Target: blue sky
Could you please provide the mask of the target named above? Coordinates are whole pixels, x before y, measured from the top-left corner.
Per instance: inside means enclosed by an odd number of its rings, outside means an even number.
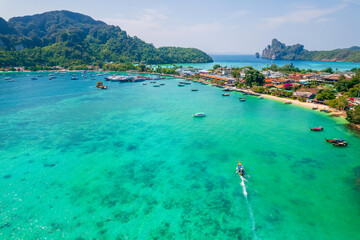
[[[157,46],[171,46],[194,47],[201,49],[209,53],[233,53],[252,54],[257,51],[261,51],[274,37],[287,44],[303,43],[306,49],[313,50],[325,50],[349,47],[360,44],[360,33],[358,25],[360,21],[360,0],[292,0],[275,0],[271,1],[261,0],[224,0],[220,1],[190,0],[175,1],[171,0],[132,1],[116,0],[63,0],[59,1],[29,0],[0,0],[0,16],[7,20],[11,17],[29,15],[54,10],[68,10],[82,13],[112,25],[118,25],[130,35],[138,37]]]

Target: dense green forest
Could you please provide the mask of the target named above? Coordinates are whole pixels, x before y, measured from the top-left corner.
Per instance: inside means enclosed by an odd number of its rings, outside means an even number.
[[[263,50],[262,54],[262,58],[282,60],[296,60],[319,61],[333,61],[356,62],[360,62],[360,47],[353,47],[345,49],[337,49],[329,51],[309,51],[304,49],[304,45],[298,44],[290,46],[287,46],[276,39],[273,39],[271,45],[269,45]]]
[[[112,62],[141,62],[149,64],[180,63],[207,62],[213,62],[212,58],[200,50],[193,48],[167,47],[156,48],[151,44],[147,43],[136,37],[131,37],[117,26],[108,25],[103,22],[95,20],[88,16],[81,14],[68,11],[54,11],[36,15],[12,18],[7,22],[0,17],[0,67],[15,66],[51,66],[60,65],[65,67],[73,65],[89,64],[96,65]]]

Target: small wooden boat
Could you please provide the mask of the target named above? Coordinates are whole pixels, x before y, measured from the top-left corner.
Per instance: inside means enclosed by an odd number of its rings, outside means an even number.
[[[31,80],[39,80],[35,77],[32,77]]]
[[[153,85],[153,87],[160,87],[160,85]]]
[[[203,112],[199,112],[201,113],[197,113],[192,116],[196,117],[206,117],[206,114]]]
[[[11,80],[13,78],[9,77],[5,77],[4,80]]]
[[[236,169],[237,173],[241,176],[245,175],[244,174],[244,168],[240,161],[240,159]]]
[[[166,84],[164,83],[160,83],[160,86],[164,86]]]
[[[221,95],[223,96],[230,96],[230,93],[225,93],[223,94]]]
[[[108,87],[103,85],[103,83],[101,82],[97,82],[96,87],[100,89],[108,89]]]
[[[184,84],[189,85],[192,83],[190,82],[184,82]]]
[[[292,102],[290,101],[286,101],[285,104],[292,104]]]
[[[323,131],[323,127],[319,126],[321,127],[314,128],[310,128],[311,131]]]
[[[317,110],[319,108],[317,107],[312,107],[312,110]]]
[[[191,89],[191,91],[198,91],[198,89]]]
[[[178,84],[179,87],[184,87],[186,85],[182,84]]]
[[[343,139],[327,139],[325,138],[326,141],[332,143],[334,145],[339,146],[341,145],[342,147],[344,144],[347,145],[347,142]],[[343,143],[341,144],[339,145],[339,143]]]
[[[241,98],[240,101],[243,102],[247,100],[245,98]]]

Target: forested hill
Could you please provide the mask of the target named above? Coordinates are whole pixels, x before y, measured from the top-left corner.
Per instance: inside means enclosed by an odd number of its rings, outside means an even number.
[[[44,65],[49,66],[60,65],[64,66],[86,64],[98,65],[105,62],[142,62],[150,64],[208,62],[213,62],[212,58],[202,51],[194,48],[166,47],[156,48],[151,44],[147,43],[136,37],[131,37],[117,26],[108,25],[102,21],[97,21],[90,17],[85,15],[68,11],[52,11],[36,15],[11,18],[7,23],[4,19],[0,18],[0,67],[13,66],[25,66]]]
[[[319,61],[332,61],[355,62],[360,62],[360,47],[354,47],[343,49],[337,49],[329,51],[309,51],[304,49],[304,45],[298,44],[290,46],[287,46],[276,39],[273,39],[271,45],[269,45],[263,50],[262,54],[262,58],[281,60],[296,60]]]

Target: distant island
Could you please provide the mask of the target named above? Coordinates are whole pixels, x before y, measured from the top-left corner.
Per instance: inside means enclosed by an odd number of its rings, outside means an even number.
[[[11,18],[8,22],[0,17],[0,67],[19,66],[54,66],[61,65],[65,67],[84,64],[99,66],[104,63],[115,62],[134,62],[150,64],[191,63],[198,63],[213,62],[212,58],[204,52],[196,48],[165,47],[155,48],[153,44],[147,43],[136,37],[131,37],[124,31],[117,26],[108,25],[101,21],[97,21],[90,17],[82,14],[63,10],[64,11],[52,11],[30,16],[18,17]]]
[[[304,45],[298,44],[290,46],[287,46],[276,39],[273,39],[271,45],[268,45],[262,52],[262,58],[268,59],[279,60],[294,60],[317,61],[328,61],[351,62],[360,62],[360,47],[354,47],[343,49],[337,49],[329,51],[309,51],[304,49]]]

